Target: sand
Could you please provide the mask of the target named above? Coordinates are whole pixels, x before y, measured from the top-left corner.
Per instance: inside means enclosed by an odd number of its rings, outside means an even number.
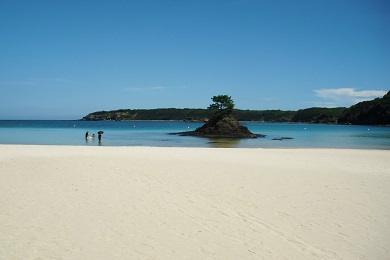
[[[0,145],[0,259],[377,259],[389,259],[390,251],[390,151],[368,150],[306,149],[229,149],[193,148],[113,147]]]

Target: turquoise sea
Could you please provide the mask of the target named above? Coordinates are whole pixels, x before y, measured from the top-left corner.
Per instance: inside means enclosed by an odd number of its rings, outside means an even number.
[[[235,140],[227,139],[214,139],[194,137],[186,137],[169,134],[175,132],[190,131],[202,125],[202,123],[194,123],[163,121],[75,121],[68,120],[64,121],[50,120],[46,121],[32,120],[0,120],[0,144],[33,144],[42,145],[115,146],[145,146],[168,147],[223,147],[246,148],[329,148],[374,149],[390,150],[390,127],[380,126],[327,125],[323,124],[300,124],[278,123],[244,122],[241,123],[246,126],[254,133],[267,135],[265,138]],[[91,135],[100,131],[104,131],[101,144],[97,139],[84,139],[87,129]],[[288,137],[293,139],[274,140],[282,137]]]

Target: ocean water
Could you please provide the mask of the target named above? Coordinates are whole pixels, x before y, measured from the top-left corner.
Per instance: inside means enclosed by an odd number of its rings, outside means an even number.
[[[243,148],[332,148],[355,149],[375,149],[390,150],[390,127],[312,124],[267,123],[255,122],[242,122],[246,126],[254,133],[267,135],[263,138],[234,140],[236,139],[216,139],[193,137],[186,137],[169,134],[177,132],[190,131],[202,125],[202,123],[155,121],[61,121],[50,120],[48,121],[30,120],[0,120],[0,144],[22,144],[55,145],[104,146],[144,146],[167,147],[220,147]],[[97,138],[85,140],[84,136],[87,129],[90,135],[99,131],[104,131],[102,142],[98,142]],[[275,140],[284,137],[290,139]]]

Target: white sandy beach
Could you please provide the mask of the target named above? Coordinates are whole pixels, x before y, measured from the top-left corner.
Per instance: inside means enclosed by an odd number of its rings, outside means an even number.
[[[390,151],[368,150],[305,149],[222,149],[198,148],[107,147],[46,146],[0,145],[0,259],[377,259],[390,259]]]

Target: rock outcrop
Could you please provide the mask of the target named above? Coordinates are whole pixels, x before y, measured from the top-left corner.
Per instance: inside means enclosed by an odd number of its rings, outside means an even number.
[[[264,135],[255,134],[249,131],[247,127],[241,125],[238,121],[236,116],[232,114],[225,116],[221,118],[215,118],[211,119],[202,126],[193,131],[176,133],[183,136],[194,136],[216,138],[251,138],[264,137]]]

